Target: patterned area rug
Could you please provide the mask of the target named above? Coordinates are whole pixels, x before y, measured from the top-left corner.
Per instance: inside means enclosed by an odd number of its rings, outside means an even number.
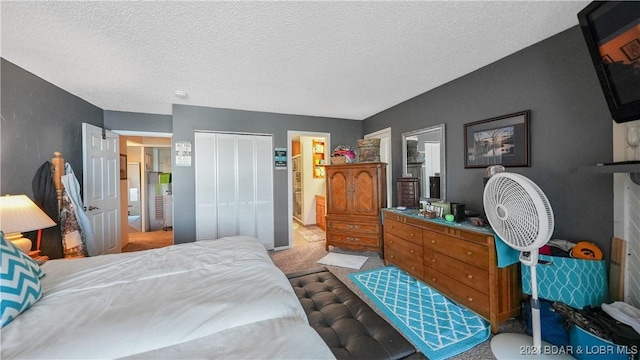
[[[324,241],[326,237],[325,232],[318,228],[316,229],[309,229],[301,230],[298,232],[306,241],[311,242]]]
[[[445,359],[463,352],[483,342],[489,338],[490,334],[489,324],[473,312],[452,302],[438,292],[392,265],[382,268],[347,275],[395,324],[402,332],[411,341],[431,360]]]

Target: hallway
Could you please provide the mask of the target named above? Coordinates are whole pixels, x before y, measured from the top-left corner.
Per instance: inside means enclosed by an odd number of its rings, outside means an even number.
[[[144,250],[164,247],[166,246],[173,245],[173,230],[168,231],[158,230],[160,231],[140,232],[129,232],[129,242],[122,250],[122,252],[131,252]]]
[[[311,243],[320,242],[324,243],[325,238],[326,234],[322,229],[316,226],[308,226],[306,227],[302,226],[294,220],[293,225],[293,247],[307,245]]]

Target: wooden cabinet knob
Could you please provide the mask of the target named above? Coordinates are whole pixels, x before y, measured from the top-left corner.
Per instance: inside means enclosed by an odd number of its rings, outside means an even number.
[[[473,302],[473,298],[471,297],[469,297],[467,298],[469,302]]]
[[[471,255],[474,254],[470,251],[467,251],[466,253],[467,255]]]
[[[392,229],[394,228],[393,225],[389,225],[389,228]]]
[[[431,243],[434,244],[437,242],[435,240],[431,240]]]
[[[393,240],[388,240],[388,243],[393,244],[394,243]]]
[[[410,268],[413,270],[415,270],[415,267],[413,266]]]
[[[473,277],[473,275],[471,274],[467,274],[468,279],[472,279]]]
[[[436,263],[436,259],[431,259],[432,263]]]
[[[431,281],[436,282],[437,282],[437,279],[432,277],[431,280]]]
[[[412,254],[415,253],[415,252],[412,248],[410,251]]]
[[[391,257],[392,259],[396,257],[394,255],[390,255],[390,259]]]
[[[415,235],[412,233],[410,233],[410,237],[413,237]]]

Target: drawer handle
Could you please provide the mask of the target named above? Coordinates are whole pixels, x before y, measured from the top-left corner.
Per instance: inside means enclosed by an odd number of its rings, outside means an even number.
[[[431,259],[432,263],[436,263],[436,259]]]
[[[437,279],[432,277],[431,279],[433,282],[437,282]]]
[[[394,228],[393,225],[389,225],[389,228],[392,229]]]
[[[410,268],[413,270],[415,270],[415,267],[413,266]]]
[[[412,254],[415,253],[415,252],[412,248],[410,251]]]
[[[473,277],[473,275],[471,274],[467,274],[468,279],[472,279]]]
[[[410,236],[413,237],[414,235],[415,234],[411,233]]]
[[[394,255],[391,255],[390,258],[393,258],[391,259],[395,258]]]
[[[466,253],[467,255],[471,255],[474,254],[470,251],[467,251]]]
[[[466,298],[469,300],[467,301],[473,302],[473,298],[471,297]]]
[[[350,237],[345,238],[350,241],[357,241],[358,239],[359,238]]]
[[[437,242],[435,240],[431,240],[431,243],[434,244]]]

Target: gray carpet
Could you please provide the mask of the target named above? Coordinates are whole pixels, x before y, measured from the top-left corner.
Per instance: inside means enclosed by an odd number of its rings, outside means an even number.
[[[349,251],[334,247],[330,247],[332,252],[347,254],[367,256],[369,258],[360,269],[353,269],[334,266],[317,264],[316,262],[327,254],[324,242],[309,242],[286,250],[269,253],[275,265],[281,269],[285,274],[315,267],[324,266],[332,273],[336,276],[380,315],[384,318],[393,326],[395,326],[352,281],[348,279],[347,274],[382,267],[384,266],[384,262],[376,252],[357,252]],[[460,360],[495,359],[491,351],[489,339],[470,350],[449,359]],[[518,319],[511,319],[500,325],[500,332],[515,333],[524,333],[524,325],[522,321]]]

